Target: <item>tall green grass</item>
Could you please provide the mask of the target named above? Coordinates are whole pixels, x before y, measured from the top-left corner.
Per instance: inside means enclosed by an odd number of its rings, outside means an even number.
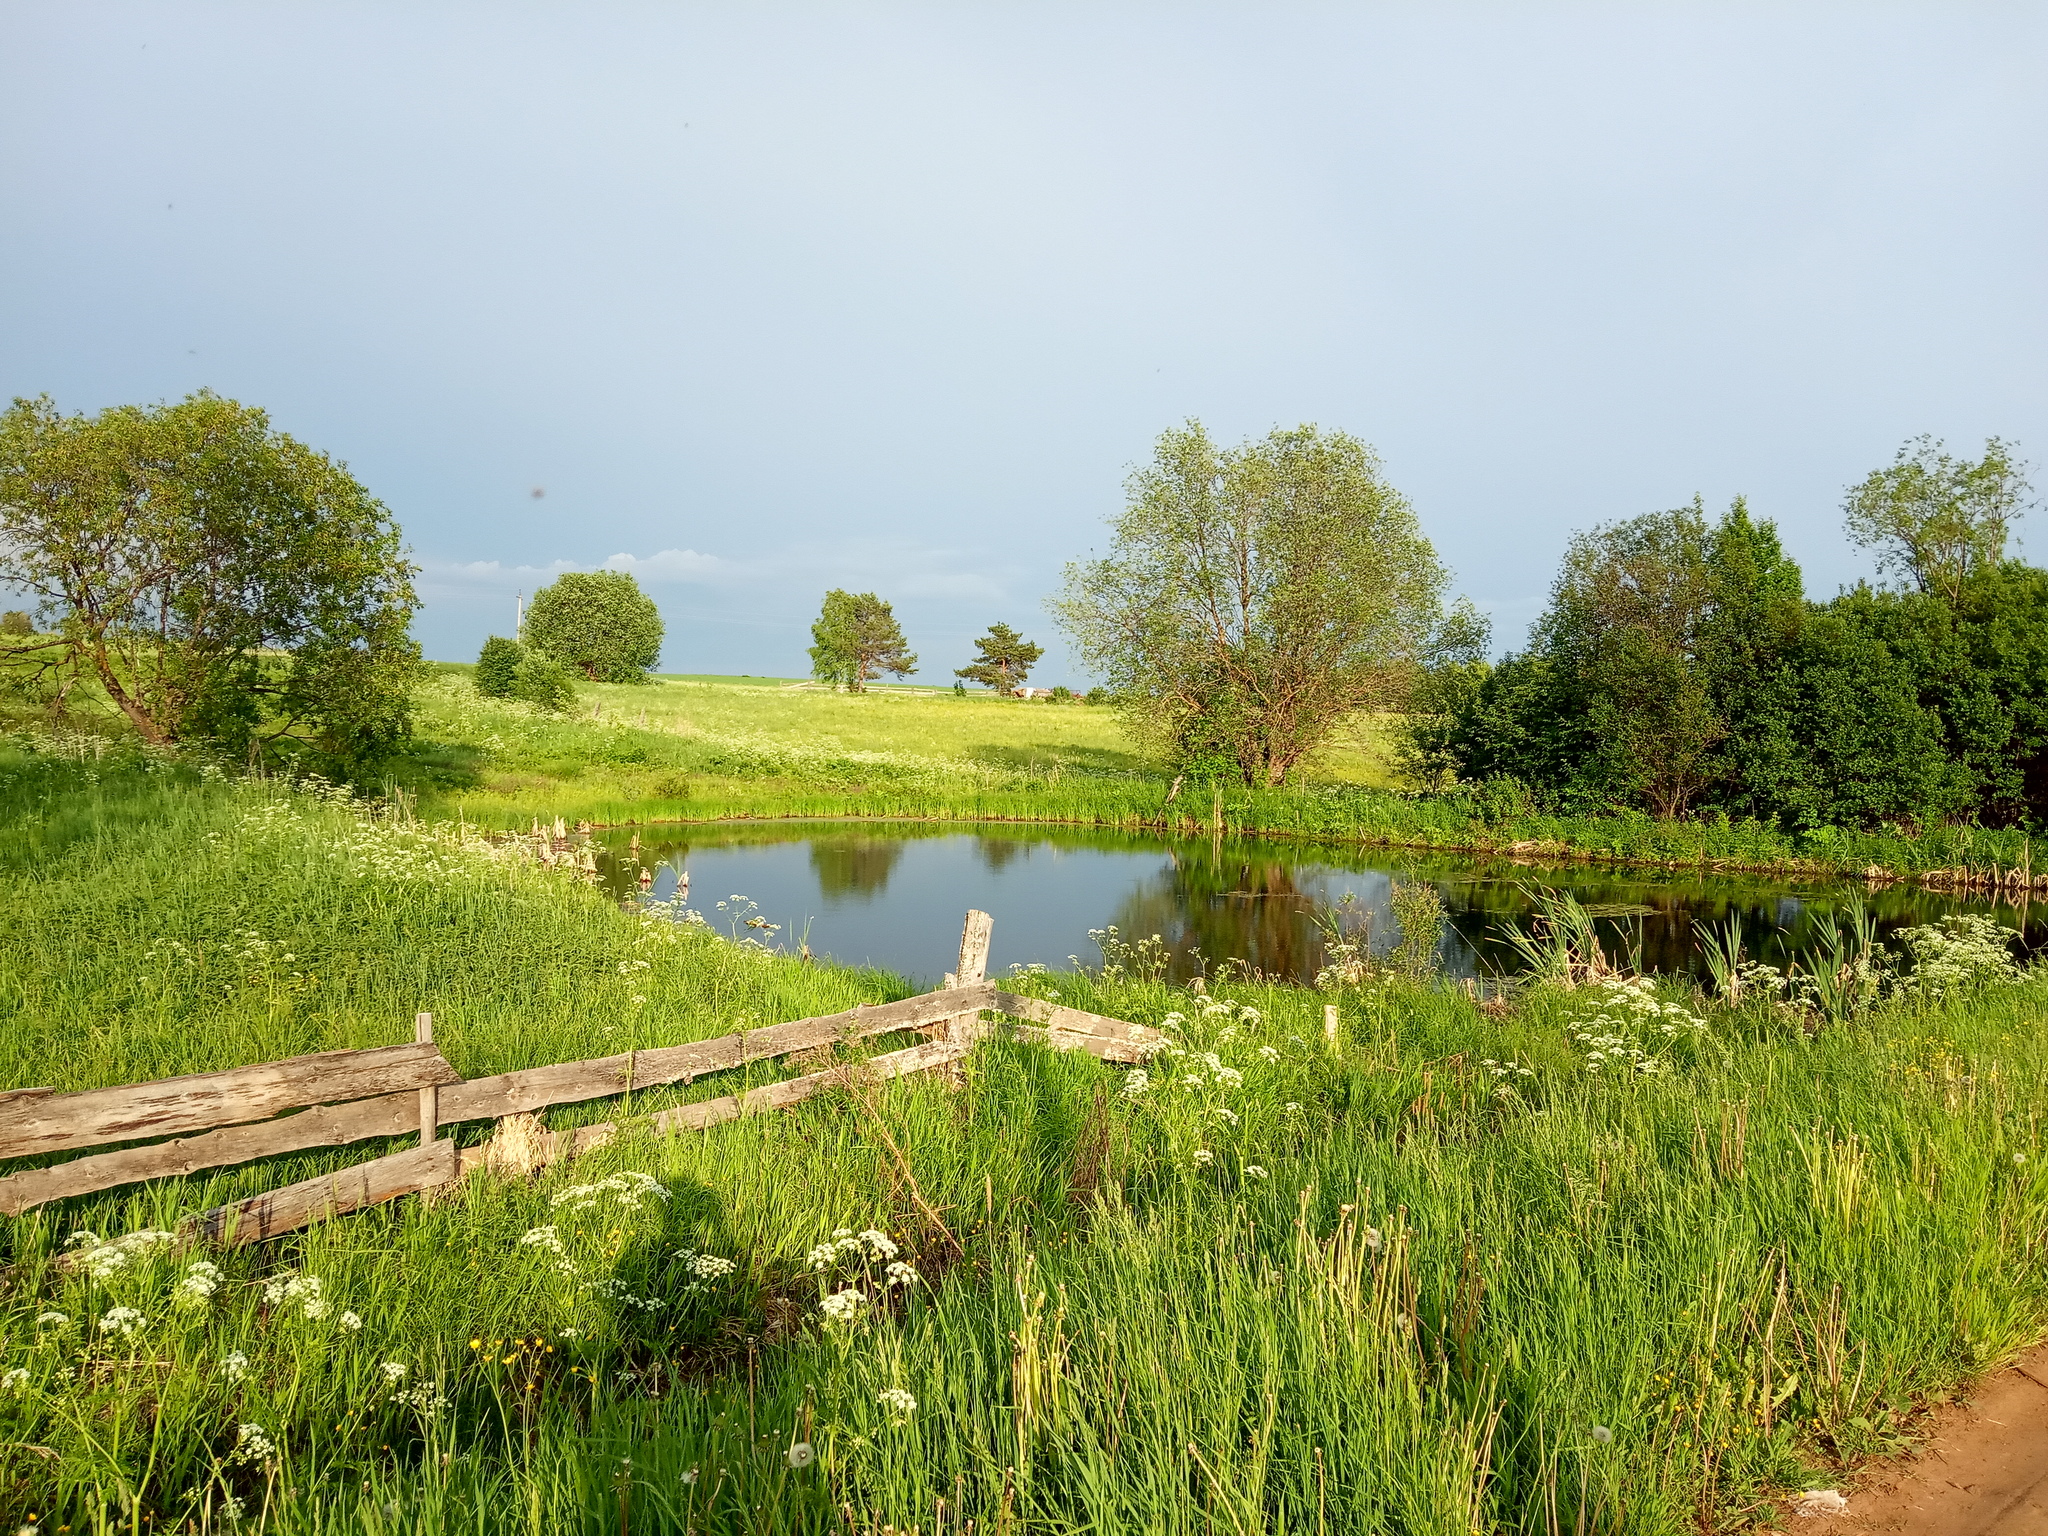
[[[149,1246],[99,1279],[63,1259],[75,1231],[109,1239],[373,1150],[168,1182],[38,1212],[0,1228],[0,1434],[0,1507],[45,1529],[309,1532],[888,1531],[1674,1531],[1753,1520],[1771,1490],[1835,1479],[1842,1460],[1893,1446],[1919,1405],[2040,1336],[2048,1313],[2040,1123],[2048,1104],[2048,981],[1900,1000],[1823,1030],[1762,1000],[1730,1010],[1688,990],[1533,989],[1503,1010],[1444,987],[1380,978],[1333,996],[1219,976],[1196,994],[1113,970],[1015,984],[1170,1030],[1182,1045],[1143,1076],[997,1038],[951,1075],[862,1088],[693,1137],[630,1137],[531,1183],[483,1178],[259,1246],[200,1254]],[[877,975],[808,967],[696,930],[665,939],[582,884],[315,795],[207,780],[167,764],[14,755],[0,762],[1,909],[15,943],[0,958],[9,1081],[81,1086],[322,1046],[401,1040],[415,1008],[433,1007],[466,1074],[694,1036],[905,990]],[[920,1282],[876,1294],[878,1263],[810,1267],[815,1246],[870,1227],[891,1235]],[[1656,1070],[1595,1070],[1588,1041],[1621,1030]],[[852,1281],[884,1299],[835,1324],[820,1303]],[[223,1271],[210,1295],[176,1299],[199,1258]],[[665,1195],[596,1187],[627,1172],[658,1180]],[[100,1325],[119,1306],[141,1315],[133,1336]],[[284,1282],[318,1278],[318,1317]],[[1323,1003],[1340,1006],[1340,1041],[1323,1045]]]

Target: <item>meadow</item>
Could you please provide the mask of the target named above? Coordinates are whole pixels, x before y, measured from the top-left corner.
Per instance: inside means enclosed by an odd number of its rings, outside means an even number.
[[[564,716],[476,696],[464,667],[442,665],[418,694],[417,743],[390,776],[429,812],[505,827],[554,814],[601,824],[762,817],[883,817],[946,821],[1034,821],[1188,834],[1221,831],[1550,860],[1578,859],[1669,868],[1902,878],[1943,871],[1978,879],[2034,870],[2028,833],[1963,825],[1795,831],[1720,815],[1673,822],[1626,810],[1598,817],[1550,814],[1516,791],[1480,784],[1431,794],[1403,788],[1394,715],[1354,720],[1284,788],[1184,784],[1134,751],[1109,708],[902,688],[851,696],[750,680],[651,681],[645,686],[585,685],[578,709]]]
[[[1753,972],[1719,994],[1586,969],[1587,954],[1550,954],[1554,975],[1484,1004],[1416,968],[1341,967],[1320,991],[1216,971],[1195,991],[1164,986],[1142,948],[1010,985],[1168,1030],[1175,1045],[1141,1070],[992,1038],[953,1075],[866,1086],[692,1136],[627,1138],[530,1182],[484,1177],[249,1249],[195,1251],[159,1239],[185,1213],[369,1154],[304,1157],[67,1203],[0,1228],[0,1510],[38,1531],[489,1532],[1678,1531],[1771,1523],[1782,1491],[1836,1482],[1855,1459],[1900,1445],[1923,1407],[2042,1335],[2048,1316],[2041,1133],[2048,1102],[2048,977],[2014,971],[1989,936],[1964,926],[1820,999]],[[464,1075],[672,1042],[907,993],[895,977],[805,964],[746,943],[750,930],[624,910],[570,872],[540,868],[475,835],[487,802],[459,789],[470,825],[419,817],[412,802],[245,779],[102,738],[15,737],[0,752],[0,1040],[11,1082],[76,1088],[318,1049],[398,1042],[423,1007]],[[700,736],[477,713],[474,740],[513,766],[587,735],[729,753],[743,725],[692,717]],[[887,749],[892,774],[980,772],[906,734]],[[842,741],[800,747],[754,731],[761,764],[862,760]],[[646,1103],[727,1092],[723,1076]],[[639,759],[608,784],[670,768]]]

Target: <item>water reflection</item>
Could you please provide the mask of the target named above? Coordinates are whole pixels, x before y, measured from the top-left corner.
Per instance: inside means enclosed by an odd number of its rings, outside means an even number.
[[[1704,970],[1693,923],[1737,923],[1750,954],[1780,967],[1812,947],[1817,919],[1860,899],[1884,933],[1956,910],[1980,911],[2024,932],[2033,948],[2048,940],[2039,909],[1980,903],[1902,888],[1871,892],[1844,882],[1792,883],[1726,875],[1556,867],[1234,838],[1184,841],[1064,829],[996,835],[944,826],[773,824],[723,824],[681,829],[641,829],[637,856],[623,832],[608,840],[600,875],[622,900],[637,897],[642,865],[652,872],[651,895],[666,900],[687,868],[694,905],[714,916],[713,903],[737,892],[754,899],[788,939],[848,963],[869,963],[929,982],[951,967],[962,910],[979,906],[996,916],[995,964],[1095,962],[1089,931],[1115,925],[1128,940],[1158,935],[1171,952],[1176,980],[1230,958],[1272,977],[1309,981],[1323,962],[1323,936],[1316,919],[1350,898],[1346,922],[1363,929],[1372,952],[1384,955],[1402,940],[1391,908],[1395,881],[1427,882],[1446,908],[1436,953],[1451,976],[1493,975],[1513,968],[1505,931],[1529,925],[1533,889],[1566,889],[1596,913],[1607,946],[1652,971]]]
[[[850,838],[815,838],[809,842],[809,854],[820,892],[829,900],[870,900],[882,894],[904,851],[902,840],[861,836]]]

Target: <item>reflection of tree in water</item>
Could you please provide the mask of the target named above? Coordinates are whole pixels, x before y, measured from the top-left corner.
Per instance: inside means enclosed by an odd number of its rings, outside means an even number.
[[[828,898],[851,897],[867,901],[882,893],[906,845],[901,838],[837,838],[811,840],[808,854],[822,894]]]
[[[978,858],[991,873],[998,873],[1029,851],[1029,845],[1023,841],[1007,838],[979,837],[976,841]]]
[[[1128,896],[1113,920],[1127,941],[1159,934],[1174,956],[1169,975],[1177,981],[1201,973],[1203,959],[1212,965],[1226,958],[1239,958],[1261,974],[1299,980],[1311,979],[1322,962],[1322,942],[1312,917],[1317,896],[1298,882],[1294,868],[1282,859],[1226,845],[1181,844],[1169,866]]]

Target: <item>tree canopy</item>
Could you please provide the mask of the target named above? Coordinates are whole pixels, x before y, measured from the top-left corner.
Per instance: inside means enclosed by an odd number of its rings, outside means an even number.
[[[1232,449],[1217,449],[1198,421],[1161,435],[1151,463],[1132,473],[1107,556],[1068,566],[1063,591],[1048,605],[1090,669],[1106,678],[1131,728],[1184,770],[1233,774],[1248,784],[1277,784],[1353,710],[1399,705],[1446,635],[1445,572],[1407,500],[1385,480],[1374,451],[1350,435],[1302,425]]]
[[[1995,439],[1977,464],[1957,462],[1923,438],[1848,493],[1850,533],[1875,548],[1895,587],[1859,586],[1825,602],[1810,602],[1771,522],[1753,518],[1740,498],[1714,523],[1699,505],[1598,528],[1574,539],[1527,650],[1442,685],[1438,712],[1415,722],[1411,758],[1435,776],[1516,781],[1561,810],[1634,807],[1671,817],[1707,807],[1809,829],[1975,817],[2008,824],[2048,816],[2048,574],[2006,557],[2005,538],[2025,487],[2023,469]]]
[[[902,677],[915,672],[918,658],[910,652],[891,605],[872,593],[854,594],[835,588],[826,594],[818,620],[813,624],[813,643],[810,653],[816,678],[855,693],[865,692],[866,684],[886,672]]]
[[[1043,656],[1043,647],[1029,642],[1018,632],[1003,622],[991,625],[985,635],[975,641],[977,656],[972,664],[955,672],[957,678],[978,682],[999,692],[1010,693],[1024,684],[1031,668]]]
[[[529,648],[545,653],[594,682],[637,683],[659,662],[665,629],[658,608],[628,572],[604,571],[566,573],[536,593],[527,610],[521,638]]]
[[[61,415],[49,399],[17,400],[0,420],[0,584],[33,594],[50,634],[19,649],[64,681],[89,676],[149,741],[206,740],[234,751],[299,738],[349,765],[374,759],[407,733],[419,652],[407,634],[417,599],[394,519],[343,466],[270,427],[266,413],[204,391],[175,404],[112,407],[92,417]]]

